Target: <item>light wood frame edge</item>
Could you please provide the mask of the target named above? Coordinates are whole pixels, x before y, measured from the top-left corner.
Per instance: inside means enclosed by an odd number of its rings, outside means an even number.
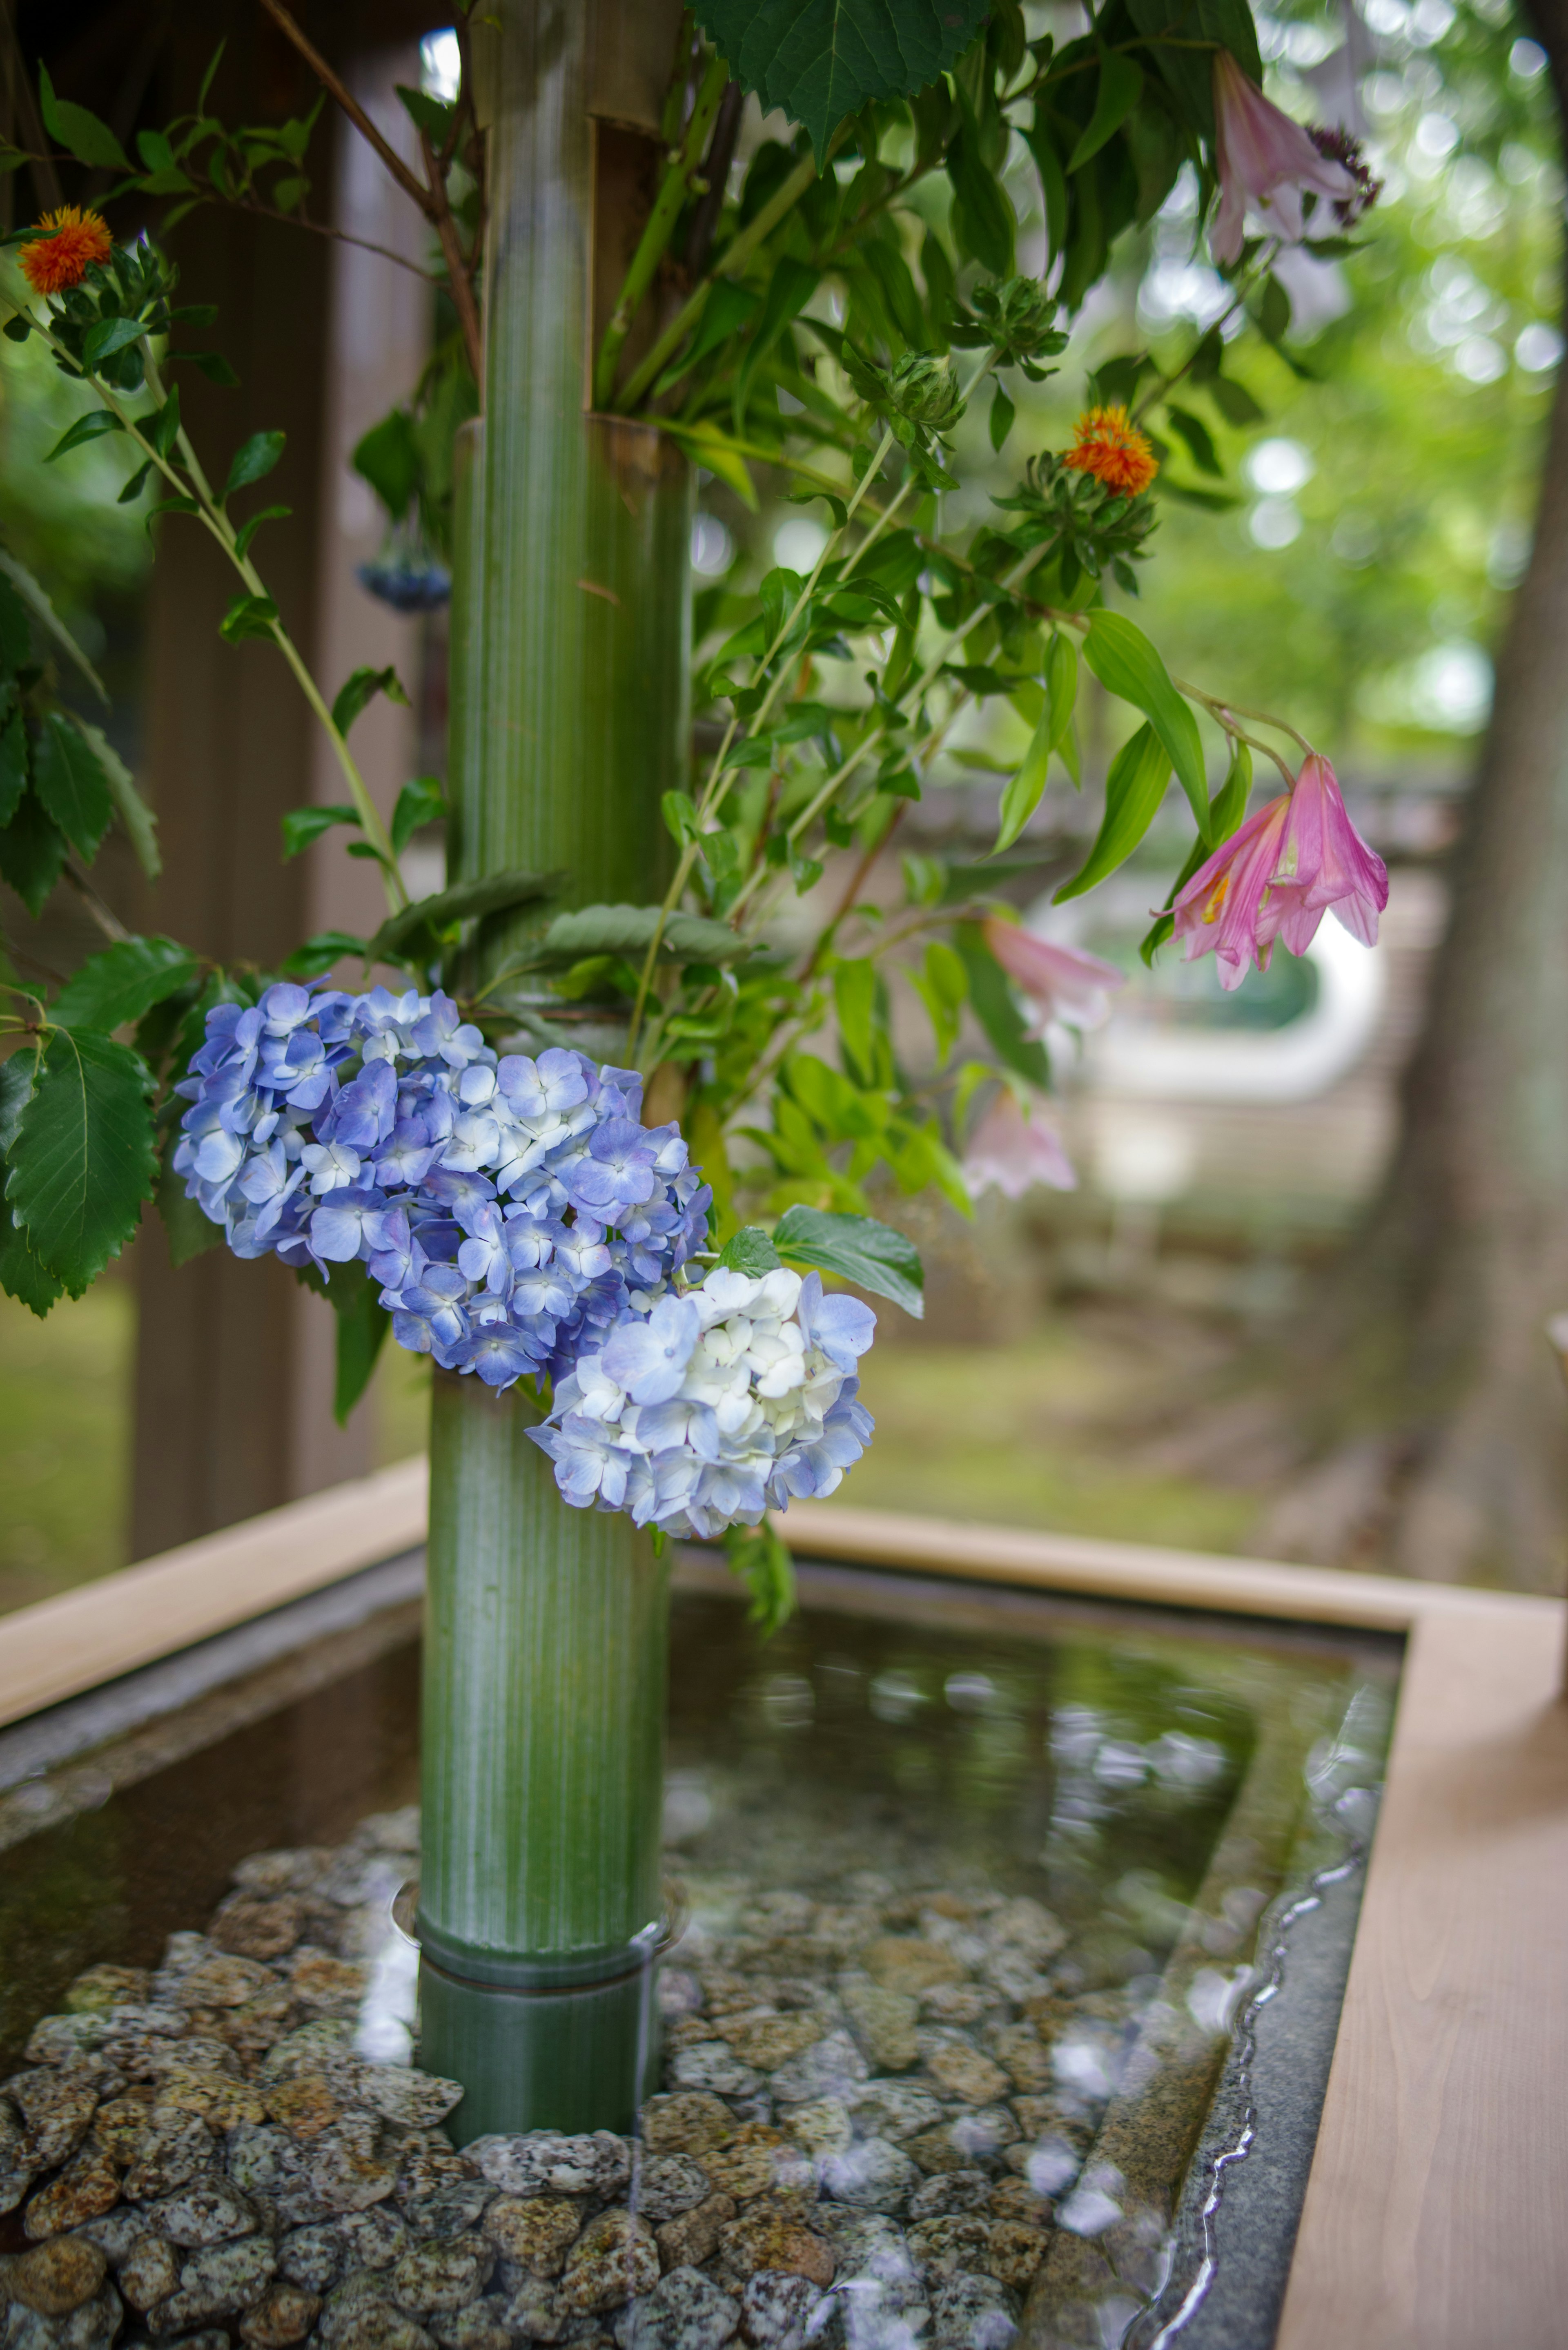
[[[804,1503],[789,1512],[787,1537],[802,1555],[1096,1597],[1406,1634],[1407,1646],[1384,1801],[1281,2330],[1278,2350],[1556,2350],[1568,2290],[1568,2233],[1560,2223],[1568,2164],[1568,2014],[1555,1975],[1568,1936],[1568,1710],[1561,1701],[1564,1612],[1561,1602]],[[0,1724],[33,1713],[412,1547],[424,1539],[428,1486],[419,1459],[301,1501],[0,1620]]]

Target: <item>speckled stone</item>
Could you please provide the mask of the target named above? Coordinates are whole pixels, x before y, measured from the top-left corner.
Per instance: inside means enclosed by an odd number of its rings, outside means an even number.
[[[245,2083],[229,2078],[215,2071],[172,2067],[164,2075],[160,2085],[160,2103],[162,2106],[195,2114],[209,2122],[216,2129],[226,2132],[242,2122],[261,2123],[266,2111],[261,2094]]]
[[[286,1962],[286,1970],[289,1989],[295,2000],[328,2016],[353,2017],[365,1991],[366,1970],[361,1963],[345,1960],[312,1945],[297,1949]]]
[[[275,2282],[240,2321],[240,2337],[254,2350],[282,2350],[306,2338],[321,2310],[321,2301],[315,2293],[289,2282]]]
[[[659,2275],[658,2247],[651,2230],[625,2210],[608,2210],[588,2223],[571,2250],[558,2291],[570,2310],[587,2313],[610,2308],[631,2296],[650,2293]]]
[[[178,2003],[191,2008],[227,2008],[239,2006],[278,1980],[265,1965],[254,1959],[219,1951],[180,1976],[175,1994]]]
[[[66,2168],[36,2194],[25,2211],[25,2230],[29,2239],[36,2241],[57,2234],[111,2210],[120,2199],[120,2178],[106,2157],[89,2138]]]
[[[266,2116],[289,2130],[295,2137],[303,2138],[315,2136],[342,2116],[344,2103],[320,2074],[300,2074],[267,2087],[265,2100]]]
[[[741,2334],[753,2350],[805,2350],[810,2324],[823,2296],[806,2276],[763,2270],[753,2275],[746,2284],[741,2305]]]
[[[504,2195],[493,2198],[483,2216],[483,2232],[505,2258],[535,2275],[549,2279],[560,2275],[569,2249],[582,2230],[582,2210],[577,2203],[566,2199],[541,2197],[523,2199]],[[644,2217],[654,2217],[644,2206]]]
[[[1004,2220],[992,2222],[988,2255],[983,2265],[988,2272],[1005,2285],[1022,2291],[1027,2287],[1044,2260],[1047,2240],[1042,2228]]]
[[[1006,2026],[989,2037],[990,2053],[1004,2069],[1015,2093],[1041,2095],[1051,2088],[1054,2078],[1050,2048],[1032,2023],[1022,2023]]]
[[[179,2332],[213,2319],[237,2315],[260,2300],[275,2272],[276,2256],[271,2242],[254,2237],[201,2250],[182,2266],[178,2291],[147,2314],[153,2333]]]
[[[67,2012],[87,2012],[108,2010],[123,2005],[146,2002],[151,1979],[150,1970],[99,1963],[77,1977],[66,1991],[62,2004]]]
[[[919,2006],[914,1998],[867,1978],[850,1982],[841,1988],[841,1996],[857,2041],[872,2065],[895,2074],[906,2070],[917,2062],[919,2051],[915,2035]]]
[[[389,2289],[400,2307],[420,2316],[438,2311],[452,2314],[477,2298],[487,2277],[487,2263],[480,2254],[466,2246],[450,2243],[421,2246],[404,2254],[389,2272]]]
[[[259,2226],[258,2211],[234,2185],[213,2173],[195,2179],[170,2196],[148,2207],[146,2216],[151,2226],[174,2244],[193,2250],[255,2233]]]
[[[707,2156],[704,2167],[713,2188],[743,2201],[766,2191],[774,2185],[782,2162],[801,2160],[797,2148],[791,2147],[782,2132],[763,2123],[751,2123],[742,2126],[725,2146]]]
[[[630,2178],[630,2155],[627,2141],[606,2130],[576,2137],[539,2131],[516,2136],[485,2136],[472,2141],[464,2151],[490,2184],[508,2194],[524,2197],[545,2193],[607,2196],[620,2191]]]
[[[704,2162],[708,2152],[727,2143],[736,2133],[738,2125],[732,2113],[715,2095],[691,2091],[655,2095],[641,2108],[640,2120],[644,2144],[654,2153],[687,2153]]]
[[[922,2016],[929,2021],[959,2026],[972,2025],[1001,2012],[1002,2003],[995,1987],[963,1982],[937,1984],[921,1993],[919,2002]]]
[[[718,2271],[740,2290],[751,2276],[763,2270],[803,2275],[823,2289],[832,2283],[836,2264],[834,2251],[824,2237],[801,2223],[793,2214],[755,2205],[721,2230]]]
[[[69,2066],[88,2062],[109,2035],[110,2028],[106,2014],[95,2011],[47,2016],[32,2031],[24,2052],[26,2062],[33,2066]]]
[[[396,2124],[425,2129],[436,2128],[462,2099],[462,2085],[406,2066],[365,2064],[359,2071],[359,2097],[362,2104]]]
[[[830,2097],[844,2098],[867,2077],[868,2067],[858,2047],[846,2031],[832,2031],[774,2071],[770,2082],[774,2095],[782,2104],[801,2104]]]
[[[731,2097],[742,2097],[757,2088],[763,2076],[754,2069],[741,2062],[724,2041],[711,2038],[676,2051],[668,2065],[669,2076],[681,2088],[702,2090]]]
[[[522,2282],[502,2311],[501,2321],[510,2334],[525,2340],[554,2344],[561,2339],[568,2325],[578,2324],[553,2284],[545,2280],[531,2277]]]
[[[398,2309],[389,2298],[383,2275],[350,2278],[327,2297],[317,2324],[317,2336],[326,2350],[433,2350],[433,2337],[414,2317]]]
[[[865,2210],[891,2214],[902,2210],[921,2175],[910,2157],[888,2139],[874,2137],[857,2142],[840,2155],[826,2157],[822,2165],[824,2190],[836,2200]]]
[[[621,2350],[719,2350],[738,2330],[741,2304],[694,2267],[678,2267],[665,2275],[649,2294],[631,2303],[614,2321],[614,2336]]]
[[[1052,2203],[1032,2185],[1026,2177],[1008,2177],[993,2182],[989,2200],[992,2216],[1042,2230],[1050,2223]]]
[[[298,2027],[283,2035],[269,2049],[259,2069],[258,2078],[264,2085],[284,2080],[303,2074],[319,2074],[330,2079],[335,2065],[352,2057],[352,2026],[343,2018],[322,2018]]]
[[[146,2233],[147,2224],[141,2210],[122,2203],[115,2210],[89,2221],[74,2232],[77,2240],[91,2243],[102,2251],[111,2270],[117,2270]]]
[[[638,2168],[635,2182],[635,2205],[640,2215],[656,2227],[699,2205],[714,2190],[709,2171],[690,2156],[676,2154],[649,2156]]]
[[[463,2233],[477,2225],[496,2194],[496,2189],[483,2178],[450,2178],[423,2194],[400,2196],[400,2208],[413,2232],[421,2237],[449,2238]]]
[[[908,2215],[912,2221],[920,2221],[943,2215],[985,2210],[991,2205],[993,2184],[988,2173],[977,2168],[957,2169],[925,2180],[910,2198]]]
[[[332,1856],[324,1848],[293,1848],[257,1853],[241,1860],[233,1872],[233,1881],[242,1891],[263,1898],[291,1891],[302,1891],[314,1885]]]
[[[970,2212],[953,2213],[924,2220],[910,2230],[907,2240],[911,2257],[929,2284],[966,2272],[987,2271],[991,2239],[991,2223],[982,2216]]]
[[[301,2151],[306,2179],[324,2210],[333,2213],[363,2209],[391,2195],[397,2184],[397,2169],[377,2155],[379,2129],[375,2116],[351,2113],[306,2143]]]
[[[782,2120],[790,2138],[814,2158],[845,2149],[854,2135],[849,2108],[841,2099],[822,2098],[784,2109]]]
[[[1043,1964],[1056,1956],[1065,1946],[1069,1938],[1065,1929],[1055,1916],[1031,1897],[1019,1897],[992,1910],[984,1921],[985,1939],[992,1944],[1015,1947],[1036,1964]]]
[[[101,2079],[73,2071],[68,2073],[44,2066],[21,2072],[0,2085],[0,2090],[16,2108],[25,2126],[15,2157],[16,2168],[36,2171],[56,2168],[66,2161],[84,2136],[101,2096]]]
[[[306,1913],[301,1902],[285,1894],[266,1900],[242,1896],[224,1904],[213,1919],[212,1939],[223,1952],[261,1961],[275,1960],[292,1950],[302,1936]]]
[[[1018,2331],[1005,2288],[986,2274],[958,2274],[936,2288],[932,2293],[930,2350],[1006,2350]]]
[[[667,2270],[686,2265],[696,2266],[710,2259],[716,2251],[723,2227],[735,2217],[737,2207],[733,2197],[717,2192],[698,2206],[657,2228],[656,2238],[662,2266]]]
[[[100,2249],[81,2240],[65,2239],[40,2245],[8,2261],[0,2273],[0,2298],[12,2300],[45,2316],[63,2316],[90,2300],[103,2284],[108,2264]]]
[[[826,2027],[821,2017],[808,2013],[768,2014],[724,2020],[720,2032],[739,2061],[763,2073],[771,2073],[822,2039]]]
[[[884,1937],[869,1944],[861,1955],[866,1971],[887,1989],[916,1996],[938,1983],[956,1983],[963,1981],[968,1970],[952,1949],[924,1938]]]
[[[862,2137],[879,2136],[901,2144],[911,2139],[919,2133],[940,2126],[943,2118],[942,2106],[929,2086],[915,2082],[877,2079],[857,2092],[852,2108],[855,2127]]]
[[[989,2105],[1006,2095],[1012,2084],[1003,2069],[961,2035],[937,2037],[933,2033],[921,2033],[922,2052],[926,2071],[946,2095],[979,2106]]]
[[[144,2234],[119,2267],[117,2283],[130,2307],[143,2313],[167,2299],[178,2289],[180,2262],[174,2249],[160,2236]]]
[[[430,2328],[441,2350],[511,2350],[512,2334],[502,2321],[504,2303],[488,2296],[455,2313],[436,2313],[429,2321]]]
[[[55,2316],[30,2310],[23,2303],[14,2303],[0,2314],[0,2343],[5,2350],[109,2350],[123,2322],[123,2303],[112,2282],[106,2281],[93,2296],[65,2316]]]

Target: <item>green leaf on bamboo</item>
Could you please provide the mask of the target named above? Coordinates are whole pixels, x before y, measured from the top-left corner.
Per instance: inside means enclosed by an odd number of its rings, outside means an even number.
[[[280,430],[257,432],[244,442],[233,459],[219,503],[224,503],[241,489],[261,480],[275,468],[281,459],[286,442],[286,434]]]
[[[391,915],[363,948],[367,960],[399,961],[401,951],[423,932],[437,936],[465,920],[481,918],[554,897],[564,876],[512,870],[458,883],[417,901]]]
[[[1053,902],[1063,902],[1085,893],[1118,868],[1140,843],[1163,800],[1172,767],[1168,750],[1150,722],[1146,723],[1116,755],[1106,777],[1105,818],[1086,862],[1078,873],[1055,891]]]
[[[56,709],[46,715],[40,729],[33,765],[33,786],[45,810],[68,841],[90,862],[114,812],[114,801],[102,762],[83,731],[64,712]]]
[[[394,809],[389,832],[393,849],[400,857],[415,832],[428,825],[444,819],[449,812],[442,780],[434,776],[415,777],[402,787]]]
[[[0,731],[0,831],[9,825],[18,807],[28,781],[28,743],[22,712],[15,710]]]
[[[1192,712],[1172,682],[1158,651],[1139,628],[1121,613],[1099,609],[1092,618],[1085,646],[1085,660],[1106,691],[1143,711],[1158,736],[1188,798],[1201,834],[1209,837],[1210,805],[1201,742]]]
[[[719,962],[733,961],[753,951],[753,946],[726,923],[677,911],[662,918],[659,906],[597,905],[556,916],[528,956],[533,968],[566,967],[588,955],[645,956],[657,933],[660,956],[675,960]]]
[[[888,1298],[916,1319],[924,1316],[923,1269],[919,1253],[907,1236],[873,1219],[860,1215],[835,1213],[803,1205],[789,1207],[775,1228],[773,1240],[781,1257],[791,1263],[835,1274],[876,1295]]]
[[[69,979],[49,1006],[49,1020],[62,1026],[109,1032],[140,1019],[146,1012],[186,985],[198,971],[197,959],[189,949],[163,936],[134,937],[116,942],[88,959]]]
[[[410,707],[410,699],[393,667],[361,666],[354,671],[337,695],[332,707],[332,721],[339,734],[346,737],[358,717],[379,693],[399,706]]]
[[[28,1244],[41,1263],[74,1296],[80,1295],[135,1232],[142,1202],[151,1196],[157,1171],[150,1100],[152,1078],[137,1054],[93,1031],[56,1030],[44,1052],[34,1091],[22,1115],[10,1159],[5,1199],[26,1226]]]

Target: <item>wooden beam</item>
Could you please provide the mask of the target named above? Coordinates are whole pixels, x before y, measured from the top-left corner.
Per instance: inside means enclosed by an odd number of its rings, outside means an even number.
[[[279,1508],[6,1617],[0,1633],[0,1725],[26,1717],[416,1546],[424,1540],[428,1478],[425,1461],[418,1457],[379,1473]]]
[[[1568,1938],[1568,1711],[1556,1700],[1562,1641],[1532,1613],[1492,1601],[1487,1613],[1425,1616],[1407,1650],[1386,1783],[1277,2350],[1553,2350],[1564,2341],[1568,2254],[1562,2196],[1568,2173],[1568,2015],[1560,1980]]]

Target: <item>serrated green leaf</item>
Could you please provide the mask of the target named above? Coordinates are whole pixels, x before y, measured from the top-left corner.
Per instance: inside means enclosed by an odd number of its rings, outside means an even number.
[[[6,1199],[25,1223],[33,1254],[75,1296],[79,1296],[135,1232],[141,1204],[151,1193],[157,1171],[150,1103],[151,1076],[138,1055],[94,1031],[60,1031],[51,1035],[10,1156]]]
[[[806,128],[820,170],[833,132],[845,118],[857,112],[868,99],[908,97],[925,89],[950,67],[975,36],[990,12],[990,0],[698,0],[697,17],[745,90],[760,96],[764,111],[776,106]]]
[[[163,868],[156,839],[156,815],[141,796],[132,774],[101,729],[72,714],[72,721],[97,761],[106,781],[116,813],[128,836],[143,874],[151,880],[158,879]]]
[[[28,782],[28,743],[22,712],[15,710],[0,732],[0,831],[8,826],[16,811]]]
[[[337,693],[332,707],[332,721],[340,734],[346,736],[364,710],[378,694],[384,694],[392,702],[409,708],[409,698],[393,668],[363,666],[355,670]]]
[[[90,412],[76,421],[47,453],[43,462],[49,463],[79,446],[106,434],[124,431],[121,421],[109,411],[106,409]]]
[[[0,1159],[6,1156],[15,1143],[21,1118],[33,1089],[37,1049],[24,1045],[0,1063]],[[5,1186],[0,1180],[0,1197]]]
[[[47,68],[41,64],[38,68],[40,110],[46,130],[78,161],[93,167],[129,172],[133,169],[114,131],[83,106],[57,97]]]
[[[40,1319],[44,1319],[64,1294],[63,1285],[41,1265],[28,1246],[26,1229],[16,1222],[9,1207],[0,1196],[0,1288]],[[3,1161],[0,1161],[0,1181],[3,1181]]]
[[[736,1232],[720,1253],[719,1262],[722,1266],[750,1277],[759,1277],[779,1267],[782,1261],[768,1233],[761,1226],[745,1226]]]
[[[84,651],[57,614],[45,590],[27,568],[5,549],[0,549],[0,571],[41,624],[95,691],[106,707],[111,699]]]
[[[1086,862],[1078,873],[1055,891],[1053,902],[1062,902],[1084,894],[1118,868],[1140,843],[1163,799],[1172,768],[1168,750],[1151,723],[1146,723],[1117,754],[1107,774],[1105,818]]]
[[[923,1270],[918,1250],[905,1235],[869,1217],[834,1213],[797,1204],[788,1209],[774,1230],[774,1243],[781,1256],[794,1263],[833,1273],[897,1304],[916,1319],[924,1316]]]
[[[219,503],[224,503],[241,489],[261,480],[275,468],[280,460],[286,444],[286,435],[280,429],[255,432],[244,442],[232,461]]]
[[[163,936],[151,936],[119,941],[88,959],[70,978],[49,1006],[49,1020],[63,1026],[89,1028],[107,1033],[140,1019],[151,1006],[182,989],[197,973],[197,958],[186,948]]]
[[[1120,613],[1100,610],[1093,616],[1084,649],[1085,662],[1107,691],[1144,712],[1158,735],[1190,805],[1200,832],[1207,837],[1210,819],[1209,796],[1200,737],[1191,710],[1172,683],[1159,653],[1140,629]]]
[[[40,730],[33,762],[33,786],[43,807],[69,842],[90,862],[113,814],[114,801],[101,759],[80,728],[60,710],[47,713]]]
[[[36,920],[62,870],[67,848],[65,837],[43,806],[35,789],[25,791],[9,825],[0,832],[0,873]]]
[[[1103,148],[1116,132],[1138,101],[1143,87],[1143,74],[1137,62],[1125,53],[1110,49],[1101,57],[1093,116],[1080,136],[1065,166],[1069,178]]]

